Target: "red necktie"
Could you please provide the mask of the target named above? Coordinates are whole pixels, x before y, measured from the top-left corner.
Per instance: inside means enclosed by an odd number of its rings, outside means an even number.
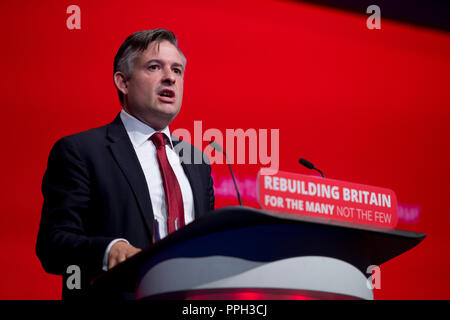
[[[185,225],[184,214],[184,208],[181,190],[175,174],[166,156],[164,134],[158,132],[153,134],[150,138],[156,147],[158,160],[162,178],[166,199],[168,215],[168,232],[169,234],[184,226]]]

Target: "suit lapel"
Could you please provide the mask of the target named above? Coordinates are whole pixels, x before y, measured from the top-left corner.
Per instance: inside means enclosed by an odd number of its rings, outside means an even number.
[[[153,234],[152,230],[154,217],[148,188],[143,171],[140,164],[135,151],[121,120],[119,114],[114,121],[109,125],[107,134],[111,144],[107,147],[109,147],[113,156],[123,172],[127,179],[135,196],[140,209],[140,212],[145,223],[145,226],[149,234],[149,239],[151,239]]]

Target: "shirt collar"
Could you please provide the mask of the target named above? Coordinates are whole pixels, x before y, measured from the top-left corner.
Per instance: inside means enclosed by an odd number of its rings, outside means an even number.
[[[122,109],[120,113],[120,117],[124,125],[130,139],[134,147],[138,147],[148,140],[154,133],[158,132],[148,125],[142,122]],[[173,145],[169,128],[166,126],[163,130],[159,131],[165,135],[170,143],[171,148],[173,149]]]

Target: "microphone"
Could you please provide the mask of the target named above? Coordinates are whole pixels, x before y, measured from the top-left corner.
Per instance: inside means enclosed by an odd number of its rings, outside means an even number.
[[[226,153],[221,146],[212,140],[209,143],[210,146],[215,150],[224,154],[226,158],[229,170],[231,174],[235,189],[238,199],[240,206],[243,206],[242,200],[240,195],[239,191],[234,175],[230,162],[230,161]]]
[[[311,169],[315,170],[319,172],[324,179],[325,177],[321,170],[317,169],[313,164],[305,159],[301,158],[299,159],[299,163],[309,169]]]

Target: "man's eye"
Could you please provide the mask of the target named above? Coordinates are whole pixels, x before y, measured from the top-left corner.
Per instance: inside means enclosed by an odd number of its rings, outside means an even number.
[[[160,67],[157,65],[150,65],[149,68],[151,70],[156,70]]]
[[[174,73],[179,74],[179,75],[183,73],[182,72],[181,69],[175,68],[174,71]]]

